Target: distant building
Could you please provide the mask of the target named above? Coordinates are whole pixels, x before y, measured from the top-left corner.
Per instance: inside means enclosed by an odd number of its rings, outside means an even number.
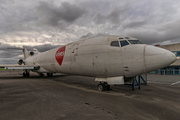
[[[173,52],[177,57],[177,59],[174,63],[169,66],[165,68],[163,68],[159,70],[158,69],[158,74],[165,74],[163,73],[167,74],[176,75],[180,75],[180,43],[176,44],[172,44],[168,45],[157,46],[165,49],[166,49]]]

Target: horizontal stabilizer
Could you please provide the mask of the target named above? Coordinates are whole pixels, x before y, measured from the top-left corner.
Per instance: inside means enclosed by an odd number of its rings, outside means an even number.
[[[26,70],[37,70],[41,67],[37,65],[0,65],[0,68],[9,69],[13,69]]]

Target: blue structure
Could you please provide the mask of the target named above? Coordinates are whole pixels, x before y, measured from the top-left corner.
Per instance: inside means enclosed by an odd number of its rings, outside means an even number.
[[[173,65],[169,66],[165,68],[163,68],[158,70],[158,74],[165,75],[163,74],[170,75],[180,75],[180,66],[176,65]]]
[[[123,84],[126,85],[131,85],[132,87],[133,92],[135,89],[136,88],[142,89],[141,88],[142,83],[143,85],[147,85],[147,74],[143,74],[141,75],[137,75],[139,76],[132,77],[132,83],[128,84]]]

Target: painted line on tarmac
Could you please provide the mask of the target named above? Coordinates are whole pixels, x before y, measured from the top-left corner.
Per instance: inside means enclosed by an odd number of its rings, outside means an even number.
[[[180,81],[173,83],[170,85],[175,85],[179,83],[180,83]]]

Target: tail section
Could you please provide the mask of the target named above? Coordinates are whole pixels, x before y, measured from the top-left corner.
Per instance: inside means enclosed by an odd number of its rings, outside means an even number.
[[[33,53],[35,52],[30,51],[32,52],[28,52],[27,48],[25,47],[21,48],[7,48],[10,49],[22,50],[24,55],[24,59],[25,59],[35,54]],[[37,50],[32,50],[35,51]]]
[[[22,52],[23,50],[24,58],[25,59],[31,56],[27,50],[26,47],[23,47]]]

